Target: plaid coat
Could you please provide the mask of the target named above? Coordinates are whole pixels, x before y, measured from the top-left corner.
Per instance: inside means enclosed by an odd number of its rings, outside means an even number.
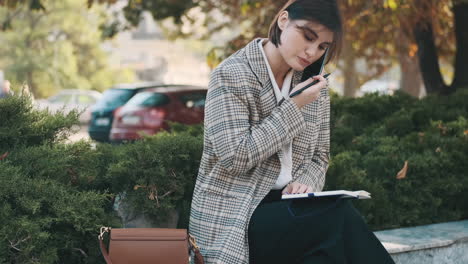
[[[196,238],[206,263],[219,263],[240,264],[249,263],[247,233],[250,217],[260,202],[273,187],[280,172],[280,158],[282,145],[292,140],[292,158],[293,162],[292,175],[293,180],[313,187],[314,192],[322,190],[328,165],[330,108],[328,89],[323,89],[319,98],[301,109],[289,99],[278,106],[261,51],[258,46],[259,39],[255,39],[220,64],[211,74],[205,109],[205,121],[204,148],[192,202],[189,230]],[[293,76],[292,87],[299,83],[302,72],[295,72]]]

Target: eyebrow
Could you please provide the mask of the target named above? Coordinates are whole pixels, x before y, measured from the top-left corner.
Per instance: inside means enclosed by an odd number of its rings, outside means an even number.
[[[314,38],[318,38],[318,35],[315,30],[314,30],[310,28],[305,25],[301,26],[300,27],[304,30],[306,30],[313,34],[316,37]],[[331,45],[331,43],[329,42],[323,42],[323,44]]]

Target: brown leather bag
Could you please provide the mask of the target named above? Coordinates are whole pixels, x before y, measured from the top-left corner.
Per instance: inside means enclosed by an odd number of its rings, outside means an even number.
[[[186,229],[150,228],[134,228],[112,229],[109,227],[101,227],[100,235],[98,237],[100,245],[101,251],[105,259],[107,264],[121,264],[125,263],[150,264],[158,263],[165,264],[185,264],[189,263],[190,251],[194,251],[195,261],[196,264],[204,264],[203,259],[193,237],[188,234]],[[104,233],[109,233],[109,250],[106,249],[103,239]]]

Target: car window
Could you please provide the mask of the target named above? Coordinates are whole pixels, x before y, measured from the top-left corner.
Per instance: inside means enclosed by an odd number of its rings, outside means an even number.
[[[87,105],[94,104],[96,100],[95,99],[94,97],[87,95],[78,95],[77,100],[78,104],[85,104]]]
[[[181,95],[180,98],[181,102],[187,107],[189,108],[198,107],[203,107],[205,106],[206,94],[205,92],[198,92],[194,93],[190,93]]]
[[[125,104],[135,93],[135,91],[130,89],[107,89],[103,94],[100,100],[99,99],[95,106],[100,108],[107,107],[113,108],[121,106]]]
[[[49,102],[54,103],[60,103],[65,104],[70,103],[72,96],[71,94],[60,94],[62,95],[57,95],[52,97],[48,99]]]
[[[162,93],[146,92],[142,92],[137,94],[132,98],[128,101],[126,105],[131,106],[139,106],[148,107],[161,106],[169,103],[170,100],[167,95],[161,94]]]

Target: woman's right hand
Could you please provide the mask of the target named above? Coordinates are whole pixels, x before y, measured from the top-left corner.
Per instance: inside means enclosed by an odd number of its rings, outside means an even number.
[[[313,191],[312,187],[307,185],[296,182],[291,182],[282,190],[282,194],[292,194],[309,193]]]
[[[294,89],[290,92],[292,93],[301,88],[311,83],[316,80],[320,81],[316,84],[306,89],[298,95],[290,99],[295,102],[299,108],[301,108],[306,105],[313,102],[314,101],[319,97],[321,89],[327,87],[327,83],[328,81],[321,75],[317,75],[310,78],[305,81],[300,83],[294,87]]]

